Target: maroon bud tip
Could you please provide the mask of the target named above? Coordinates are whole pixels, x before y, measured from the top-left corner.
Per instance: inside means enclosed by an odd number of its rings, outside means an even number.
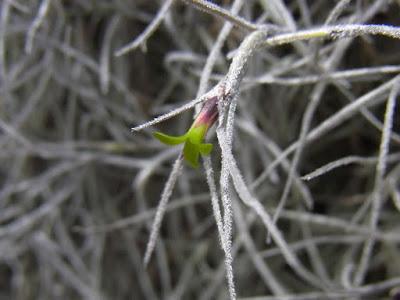
[[[209,128],[213,125],[217,118],[218,114],[218,98],[219,97],[215,96],[206,101],[202,108],[193,125],[193,126],[197,126],[206,124]]]

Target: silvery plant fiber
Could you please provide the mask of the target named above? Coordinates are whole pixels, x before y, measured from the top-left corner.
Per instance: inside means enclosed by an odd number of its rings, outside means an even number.
[[[400,299],[400,122],[398,108],[400,89],[400,0],[394,0],[161,0],[1,0],[0,5],[0,299],[67,299],[114,300],[245,299],[249,300]]]

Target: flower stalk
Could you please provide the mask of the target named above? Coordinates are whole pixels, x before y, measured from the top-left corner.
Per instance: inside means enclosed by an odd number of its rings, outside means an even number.
[[[205,136],[217,119],[218,115],[218,97],[214,96],[206,100],[200,112],[189,129],[185,134],[178,136],[172,136],[160,132],[156,132],[152,135],[161,142],[168,145],[176,145],[184,143],[183,154],[185,159],[192,167],[197,168],[200,154],[203,155],[208,155],[212,152],[213,145],[209,143],[204,143]]]

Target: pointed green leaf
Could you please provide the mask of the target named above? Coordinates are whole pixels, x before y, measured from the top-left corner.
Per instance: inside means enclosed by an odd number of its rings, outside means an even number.
[[[178,136],[177,137],[164,134],[160,132],[154,132],[153,135],[156,138],[161,142],[168,145],[177,145],[182,143],[185,142],[186,138],[186,135]]]
[[[198,167],[199,151],[198,145],[191,143],[190,140],[187,140],[184,147],[183,151],[185,160],[193,167],[196,168]]]
[[[199,144],[199,150],[202,155],[209,155],[211,152],[213,148],[213,145],[209,143],[202,143],[204,144]]]

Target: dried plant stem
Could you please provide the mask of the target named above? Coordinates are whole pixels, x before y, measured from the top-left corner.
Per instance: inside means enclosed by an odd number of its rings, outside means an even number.
[[[319,38],[326,38],[331,39],[356,37],[364,35],[381,35],[396,39],[400,39],[400,28],[386,25],[364,25],[354,24],[352,25],[345,25],[325,26],[325,27],[283,34],[268,38],[261,46],[262,47],[277,46],[295,42],[296,41],[304,41]]]
[[[333,9],[330,13],[328,17],[325,22],[325,25],[328,25],[333,23],[337,20],[340,15],[347,7],[351,1],[352,0],[340,0]]]
[[[161,225],[162,220],[166,210],[168,202],[170,198],[177,179],[182,169],[182,161],[183,157],[181,153],[176,160],[173,166],[172,170],[166,183],[163,191],[161,197],[151,229],[151,231],[144,258],[144,264],[148,265],[153,251],[155,247]]]
[[[182,1],[210,14],[221,17],[225,20],[230,22],[240,28],[243,28],[249,31],[253,31],[259,28],[255,25],[238,16],[234,15],[228,11],[213,3],[208,1],[202,0],[182,0]]]
[[[243,202],[251,208],[260,218],[276,243],[282,249],[282,255],[284,256],[288,263],[298,275],[314,286],[321,287],[321,282],[313,275],[306,270],[301,264],[295,255],[291,251],[281,233],[272,221],[272,219],[257,199],[252,196],[248,190],[245,184],[231,152],[229,148],[226,147],[226,139],[223,133],[218,133],[218,134],[219,144],[227,160],[230,174],[236,191]]]
[[[231,97],[223,97],[230,101],[234,95],[236,97],[239,90],[239,86],[244,76],[248,63],[249,58],[253,55],[255,51],[261,48],[266,47],[282,45],[299,41],[320,38],[335,38],[354,37],[368,34],[377,35],[382,35],[394,38],[400,39],[400,28],[383,25],[342,25],[338,26],[331,26],[310,30],[300,31],[293,33],[282,34],[267,38],[272,33],[268,30],[261,30],[251,33],[243,42],[239,48],[233,60],[225,79],[223,81],[225,88]],[[132,131],[139,131],[145,128],[166,120],[186,110],[207,99],[206,94],[204,96],[194,100],[169,113],[156,118],[151,121],[132,128]],[[211,90],[215,93],[219,86],[219,84]]]
[[[124,46],[120,49],[115,52],[115,56],[121,56],[129,52],[134,50],[140,46],[141,46],[143,50],[146,50],[146,42],[150,37],[158,28],[165,17],[168,11],[174,2],[174,0],[166,0],[158,12],[156,16],[145,30],[134,40],[130,43]]]
[[[0,256],[1,297],[5,299],[202,299],[232,299],[245,297],[259,299],[379,299],[396,297],[399,292],[400,251],[397,246],[400,240],[400,155],[396,100],[399,87],[400,59],[396,50],[399,44],[399,25],[393,26],[400,1],[378,0],[374,1],[240,0],[228,1],[194,0],[98,1],[2,0],[0,6]],[[161,125],[166,134],[183,133],[190,122],[190,113],[178,114],[192,108],[196,117],[204,101],[219,99],[217,124],[209,130],[204,142],[215,144],[210,156],[202,157],[204,170],[193,169],[181,162],[180,146],[168,148],[150,138],[151,126],[173,117],[177,119]],[[316,204],[307,212],[303,202]],[[266,244],[266,234],[271,236],[272,244]],[[384,25],[369,25],[377,20]],[[131,123],[133,132],[126,129]]]
[[[380,102],[396,82],[398,77],[396,76],[395,78],[383,84],[377,88],[369,92],[352,103],[342,109],[327,119],[311,131],[307,136],[307,143],[314,141],[318,138],[322,136],[356,113],[360,108],[365,107],[372,106],[371,102],[374,103]],[[298,146],[298,142],[296,142],[291,145],[262,173],[253,184],[254,188],[258,187],[266,178],[275,167],[280,164],[282,160],[295,151]]]
[[[151,121],[144,123],[135,127],[131,128],[132,131],[138,131],[169,119],[181,113],[194,107],[195,105],[204,101],[204,98],[199,98],[193,100],[186,104],[166,114],[160,116],[156,118]]]
[[[380,145],[378,162],[376,168],[375,183],[374,190],[371,195],[372,199],[372,203],[369,223],[370,229],[372,232],[376,231],[384,199],[382,198],[383,190],[384,178],[387,166],[387,156],[389,149],[390,136],[392,131],[394,112],[395,112],[396,98],[399,92],[400,84],[399,86],[400,80],[397,79],[391,91],[387,102],[384,120],[384,131],[383,131]],[[366,242],[363,249],[362,254],[358,268],[354,278],[354,283],[357,287],[362,283],[366,274],[368,268],[372,250],[376,240],[372,235]]]
[[[30,54],[32,52],[33,42],[35,35],[36,31],[38,30],[40,26],[43,22],[45,17],[48,12],[50,6],[51,0],[43,0],[38,10],[38,13],[32,24],[30,29],[28,33],[25,45],[25,49],[26,53]]]
[[[335,169],[340,167],[344,167],[350,164],[372,164],[377,162],[377,157],[368,157],[352,156],[348,156],[331,162],[307,174],[302,176],[301,179],[308,181],[323,175]],[[400,158],[400,154],[393,154],[387,157],[388,162],[394,161],[398,161]]]

